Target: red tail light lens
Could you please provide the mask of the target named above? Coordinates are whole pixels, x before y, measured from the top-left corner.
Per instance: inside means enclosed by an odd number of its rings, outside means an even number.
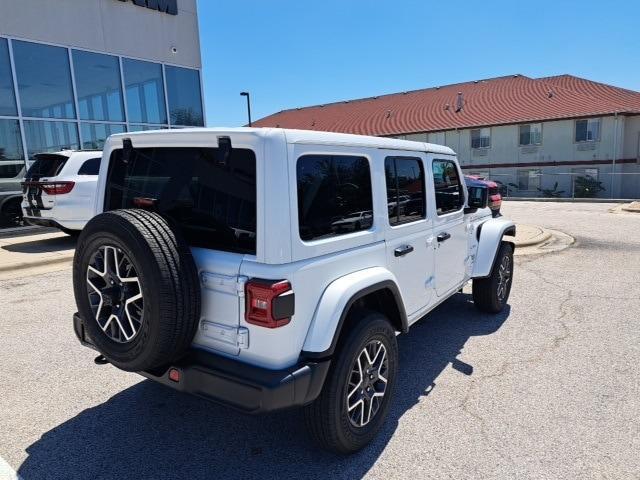
[[[61,182],[44,182],[39,184],[40,188],[49,195],[59,195],[66,194],[72,191],[72,190],[76,182],[66,181]]]
[[[288,281],[273,281],[267,280],[253,279],[246,283],[246,304],[245,319],[248,323],[261,326],[268,328],[277,328],[285,325],[289,323],[294,313],[295,305],[295,296]]]

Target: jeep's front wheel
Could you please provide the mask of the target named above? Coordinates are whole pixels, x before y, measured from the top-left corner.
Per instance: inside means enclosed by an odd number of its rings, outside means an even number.
[[[325,449],[343,454],[356,452],[368,444],[374,437],[384,422],[390,405],[398,369],[398,349],[394,330],[387,318],[376,312],[361,312],[359,320],[340,345],[322,392],[318,398],[304,410],[307,427],[315,442]]]
[[[474,303],[479,310],[488,313],[498,313],[502,311],[508,300],[511,288],[513,275],[513,249],[512,245],[506,242],[502,242],[499,249],[491,274],[486,278],[473,279],[472,291]]]

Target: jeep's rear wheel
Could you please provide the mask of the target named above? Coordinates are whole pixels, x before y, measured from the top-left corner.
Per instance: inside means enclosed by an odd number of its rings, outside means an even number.
[[[341,344],[332,364],[331,369],[321,394],[313,403],[305,407],[304,411],[307,427],[314,440],[323,448],[342,454],[356,452],[368,444],[374,437],[384,422],[390,405],[397,373],[398,357],[398,349],[394,330],[387,318],[380,313],[368,312],[360,312],[361,317]]]
[[[160,215],[142,210],[118,210],[98,215],[89,222],[80,235],[74,259],[74,291],[77,305],[89,338],[110,363],[124,370],[133,371],[149,370],[166,365],[176,360],[188,349],[198,324],[200,313],[200,293],[197,271],[188,246],[177,231]]]
[[[489,313],[498,313],[502,311],[508,300],[511,288],[513,275],[513,247],[508,242],[502,242],[498,251],[493,269],[489,277],[473,280],[472,291],[474,303],[479,310]]]

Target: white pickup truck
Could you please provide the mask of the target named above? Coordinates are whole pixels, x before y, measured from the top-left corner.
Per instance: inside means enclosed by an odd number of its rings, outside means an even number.
[[[506,304],[511,287],[514,245],[502,236],[515,234],[515,225],[502,217],[492,218],[483,188],[467,189],[454,152],[445,146],[391,139],[296,130],[239,128],[235,129],[193,129],[113,135],[105,144],[96,197],[95,215],[79,236],[73,271],[77,308],[73,326],[80,342],[100,352],[95,361],[138,373],[168,386],[254,414],[296,406],[303,407],[312,437],[324,448],[343,453],[358,451],[372,439],[385,420],[398,374],[397,336],[472,280],[474,303],[484,312],[500,312]]]

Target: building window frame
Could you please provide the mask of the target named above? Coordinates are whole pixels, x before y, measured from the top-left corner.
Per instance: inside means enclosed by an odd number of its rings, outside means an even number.
[[[520,124],[518,127],[518,141],[520,147],[537,146],[541,146],[543,143],[543,122],[531,122],[533,123]],[[539,137],[537,142],[533,142],[532,137],[531,126],[539,124]],[[529,127],[529,143],[522,143],[522,134],[523,136],[522,127]]]
[[[479,128],[475,128],[470,130],[470,145],[472,150],[487,150],[491,148],[491,127],[483,127]],[[474,146],[474,132],[479,132],[476,144]],[[488,133],[488,135],[483,135],[484,132]]]
[[[600,142],[601,138],[602,126],[602,117],[591,117],[589,118],[576,119],[574,122],[574,143],[578,144],[583,143],[591,143]],[[587,138],[585,139],[578,140],[577,136],[578,134],[578,122],[587,122],[587,127],[586,134]],[[598,125],[597,136],[589,138],[589,124],[592,122],[597,122]]]
[[[78,48],[73,46],[2,34],[0,38],[6,39],[9,53],[9,65],[17,111],[17,115],[5,116],[0,116],[1,119],[18,120],[22,142],[23,160],[27,168],[30,164],[29,155],[30,148],[26,133],[24,122],[29,121],[61,122],[74,123],[78,134],[79,147],[81,148],[89,139],[82,138],[82,124],[98,124],[115,125],[123,127],[125,132],[132,131],[132,126],[142,126],[161,129],[182,128],[189,128],[189,126],[179,125],[172,125],[167,98],[167,81],[165,71],[166,67],[176,67],[196,71],[198,75],[204,124],[206,125],[206,111],[202,68],[186,67],[182,65],[111,53],[84,48]],[[24,116],[23,114],[14,55],[14,41],[28,42],[39,45],[57,47],[66,49],[68,59],[73,99],[72,103],[75,109],[75,117],[70,119]],[[75,66],[73,56],[74,51],[91,53],[110,56],[118,58],[119,74],[122,100],[124,112],[124,121],[106,121],[82,119],[78,103]],[[132,122],[129,115],[126,99],[126,87],[124,75],[123,59],[147,62],[160,65],[162,73],[162,80],[165,98],[164,110],[167,118],[166,123],[160,124],[142,124],[138,122]]]

